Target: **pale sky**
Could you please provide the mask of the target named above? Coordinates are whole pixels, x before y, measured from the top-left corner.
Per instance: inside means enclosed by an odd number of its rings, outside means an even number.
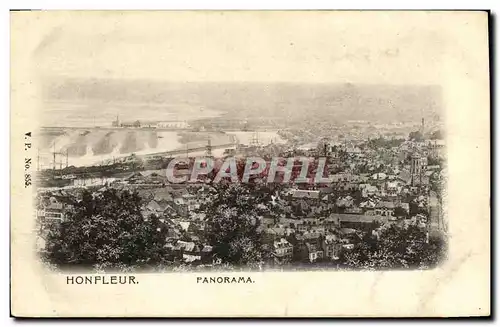
[[[460,59],[460,39],[464,34],[456,29],[445,28],[450,19],[466,22],[476,19],[472,13],[363,12],[187,12],[43,12],[39,17],[14,20],[13,29],[24,24],[30,25],[31,34],[25,38],[26,48],[31,47],[32,58],[38,72],[45,76],[61,75],[68,77],[151,79],[170,81],[257,81],[383,83],[396,84],[439,84],[446,71],[447,62]]]

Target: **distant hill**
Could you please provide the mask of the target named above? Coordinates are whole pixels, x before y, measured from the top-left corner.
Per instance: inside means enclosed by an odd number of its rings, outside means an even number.
[[[174,83],[140,80],[116,80],[94,79],[88,80],[62,79],[48,81],[44,86],[44,96],[46,101],[59,100],[79,103],[92,102],[137,104],[141,106],[166,104],[170,107],[192,108],[196,110],[205,109],[226,112],[225,117],[238,118],[273,117],[289,122],[299,122],[304,120],[342,122],[349,120],[367,120],[375,122],[418,121],[423,117],[429,120],[435,119],[441,113],[441,89],[437,86],[342,84],[242,83]]]

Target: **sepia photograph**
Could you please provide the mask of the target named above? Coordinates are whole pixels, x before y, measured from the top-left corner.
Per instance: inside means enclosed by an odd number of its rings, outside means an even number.
[[[120,293],[161,296],[147,276],[196,295],[202,292],[226,294],[244,286],[250,305],[239,311],[215,304],[214,316],[308,316],[304,309],[262,309],[256,302],[266,295],[282,298],[276,289],[289,287],[303,301],[325,288],[324,298],[336,290],[349,295],[349,285],[360,279],[360,287],[347,302],[352,302],[368,278],[388,276],[381,284],[409,290],[398,305],[405,306],[414,287],[432,297],[436,296],[423,289],[446,278],[466,278],[475,292],[454,310],[413,304],[398,310],[395,297],[389,306],[384,295],[378,311],[332,308],[325,302],[309,314],[326,316],[427,316],[489,313],[489,186],[488,12],[208,11],[11,11],[12,166],[20,167],[12,173],[12,250],[12,270],[36,269],[38,278],[32,280],[51,300],[38,309],[18,304],[14,298],[24,298],[27,285],[13,282],[12,295],[21,315],[64,316],[112,316],[127,312],[133,316],[205,316],[209,310],[176,306],[172,310],[140,306],[134,298],[128,308],[96,308],[96,299],[117,299]],[[470,275],[448,275],[464,266]],[[475,274],[467,258],[476,258]],[[475,285],[471,276],[479,276],[480,288]],[[344,283],[345,288],[335,287],[328,283]],[[312,279],[319,282],[305,292]],[[390,286],[379,287],[384,293]]]
[[[33,181],[36,186],[37,243],[41,259],[59,269],[121,270],[152,269],[158,270],[241,269],[275,270],[314,269],[427,269],[437,266],[446,256],[446,217],[441,210],[446,178],[446,157],[441,105],[441,88],[436,86],[305,83],[301,84],[238,82],[171,83],[102,79],[75,79],[58,77],[45,81],[39,144]]]

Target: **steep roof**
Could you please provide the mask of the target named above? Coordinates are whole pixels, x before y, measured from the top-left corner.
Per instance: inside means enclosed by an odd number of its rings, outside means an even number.
[[[312,190],[292,190],[292,197],[295,198],[303,198],[318,199],[320,194],[320,191]]]
[[[375,221],[384,222],[388,219],[382,216],[364,215],[352,214],[336,214],[339,218],[340,222],[352,222],[369,223]]]
[[[179,224],[183,230],[188,230],[189,226],[190,226],[190,222],[182,221],[180,221]]]
[[[280,248],[289,247],[292,245],[284,238],[282,238],[279,240],[274,241],[274,247],[276,248]]]
[[[396,206],[394,202],[388,201],[380,201],[376,206],[376,208],[385,208],[394,209]]]

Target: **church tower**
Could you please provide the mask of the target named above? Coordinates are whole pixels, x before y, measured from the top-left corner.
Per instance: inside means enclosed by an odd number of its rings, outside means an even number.
[[[212,149],[211,140],[209,136],[208,138],[206,148],[206,154],[208,157],[212,157]]]
[[[414,186],[421,185],[422,183],[424,173],[425,175],[426,158],[417,153],[414,153],[411,158],[411,166],[410,170],[411,176],[411,185]]]

